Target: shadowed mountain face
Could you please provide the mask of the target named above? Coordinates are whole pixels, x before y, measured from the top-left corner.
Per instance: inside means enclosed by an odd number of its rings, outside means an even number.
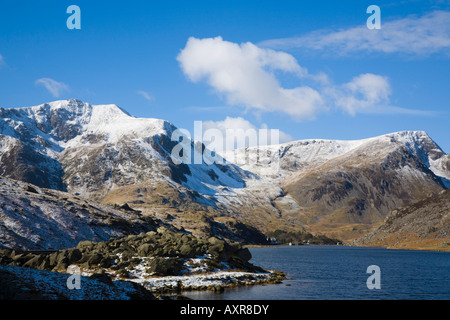
[[[55,159],[41,153],[31,146],[19,140],[13,140],[8,137],[0,135],[0,139],[3,143],[8,142],[7,150],[1,154],[0,171],[3,175],[13,179],[25,181],[45,188],[49,188],[66,191],[66,186],[62,181],[64,173],[61,164]]]
[[[419,249],[450,250],[450,190],[443,190],[436,195],[423,199],[405,207],[401,207],[390,212],[381,226],[372,232],[354,242],[355,245],[378,246],[384,246],[392,248],[413,249]]]
[[[362,236],[380,224],[391,210],[437,193],[450,186],[449,156],[442,151],[424,131],[400,132],[358,141],[304,140],[278,145],[234,151],[223,154],[224,158],[236,163],[212,164],[178,164],[173,161],[172,152],[179,141],[171,139],[176,127],[164,120],[136,118],[114,105],[91,105],[78,100],[67,100],[19,109],[0,109],[0,172],[2,176],[31,183],[38,186],[67,192],[75,196],[110,204],[128,204],[145,214],[201,235],[220,233],[232,238],[263,243],[263,234],[278,230],[323,233],[334,238],[349,240]],[[248,162],[240,161],[253,152],[262,152],[269,157],[268,161]],[[192,157],[203,150],[204,145],[188,141]],[[266,165],[278,161],[278,166]]]

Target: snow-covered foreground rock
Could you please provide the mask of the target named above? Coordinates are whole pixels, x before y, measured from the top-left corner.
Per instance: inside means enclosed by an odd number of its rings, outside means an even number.
[[[174,294],[192,290],[206,290],[221,291],[225,288],[232,287],[274,283],[280,282],[284,277],[281,273],[261,272],[223,271],[204,274],[157,277],[138,277],[126,280],[112,280],[106,276],[87,272],[80,273],[72,272],[70,267],[67,273],[62,273],[16,266],[0,265],[0,300],[156,300],[159,294]]]
[[[263,272],[258,273],[252,272],[230,271],[211,272],[207,274],[195,275],[178,276],[156,277],[144,279],[131,280],[142,285],[147,289],[153,292],[159,292],[195,290],[212,290],[219,291],[224,288],[251,285],[274,283],[280,282],[283,277],[281,273]]]
[[[90,277],[80,276],[79,282],[79,286],[75,287],[70,286],[71,280],[68,274],[21,267],[0,265],[0,300],[127,300],[136,299],[157,300],[154,296],[137,285],[128,281],[115,281],[110,283],[106,283]]]
[[[176,292],[184,290],[197,290],[214,289],[234,286],[281,282],[284,277],[283,272],[267,271],[250,263],[251,255],[249,250],[236,243],[230,243],[214,237],[207,239],[200,239],[187,233],[174,232],[164,227],[160,227],[155,231],[114,239],[103,242],[82,241],[74,248],[55,251],[22,251],[6,249],[0,250],[0,265],[21,267],[25,270],[44,270],[49,272],[42,273],[43,278],[53,276],[60,278],[59,273],[73,274],[85,277],[100,279],[104,282],[111,284],[116,281],[125,281],[132,282],[145,288],[149,291],[158,293],[169,292]],[[32,274],[38,278],[38,274]],[[14,274],[9,275],[14,278]]]

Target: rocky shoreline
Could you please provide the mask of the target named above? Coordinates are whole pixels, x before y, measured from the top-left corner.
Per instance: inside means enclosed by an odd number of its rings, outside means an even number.
[[[188,233],[176,232],[160,226],[157,230],[102,242],[82,241],[74,248],[55,251],[45,251],[35,252],[6,249],[0,249],[0,265],[15,267],[28,268],[38,271],[67,274],[77,274],[83,277],[96,280],[111,285],[117,281],[131,282],[156,295],[164,293],[179,292],[186,290],[206,290],[221,291],[227,287],[281,282],[286,276],[281,272],[267,271],[250,263],[251,255],[249,250],[238,243],[231,243],[215,237],[204,239],[198,238]]]
[[[221,292],[228,288],[256,285],[271,284],[281,283],[285,278],[285,274],[279,271],[255,272],[249,272],[228,270],[226,271],[219,271],[202,274],[179,276],[158,277],[142,280],[134,280],[134,282],[142,284],[147,289],[151,292],[160,294],[167,293],[180,293],[184,291],[206,291]]]

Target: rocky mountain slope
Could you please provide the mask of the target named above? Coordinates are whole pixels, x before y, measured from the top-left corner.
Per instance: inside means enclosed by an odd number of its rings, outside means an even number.
[[[114,105],[92,105],[78,100],[54,101],[40,106],[12,109],[0,108],[0,172],[2,176],[69,193],[73,196],[105,204],[122,206],[127,203],[141,214],[190,231],[199,236],[221,235],[229,239],[263,244],[265,235],[276,230],[322,233],[333,238],[352,240],[362,236],[381,224],[389,212],[399,206],[405,206],[430,195],[439,193],[450,185],[449,155],[445,154],[424,131],[399,132],[357,141],[305,140],[270,146],[229,151],[221,155],[228,161],[220,164],[187,164],[174,162],[170,154],[179,141],[172,141],[172,134],[178,129],[165,120],[136,118]],[[204,145],[188,140],[192,160],[204,149]]]
[[[408,206],[398,208],[390,212],[382,225],[372,232],[359,239],[353,243],[354,245],[375,246],[403,249],[426,249],[450,251],[450,190],[442,190],[438,195],[432,196],[416,202]]]
[[[113,207],[97,203],[87,199],[82,199],[65,192],[42,188],[22,182],[0,177],[0,248],[7,248],[25,250],[54,250],[72,247],[77,245],[79,241],[87,240],[96,241],[103,241],[113,238],[117,238],[132,234],[154,230],[163,223],[125,208]]]

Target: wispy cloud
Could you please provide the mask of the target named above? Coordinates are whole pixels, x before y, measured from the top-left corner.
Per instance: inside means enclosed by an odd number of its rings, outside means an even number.
[[[147,92],[143,90],[138,90],[137,93],[143,97],[148,101],[153,101],[154,99],[154,97]]]
[[[42,85],[56,98],[60,97],[60,95],[64,92],[69,91],[69,88],[65,83],[56,81],[56,80],[49,78],[40,78],[35,81],[36,86],[37,85]]]
[[[369,73],[365,73],[353,78],[351,81],[342,85],[327,88],[328,95],[333,99],[335,105],[352,115],[368,109],[373,109],[374,106],[377,106],[381,103],[388,103],[391,92],[391,87],[387,78],[382,76]]]
[[[330,30],[318,30],[302,36],[268,40],[259,43],[258,46],[275,49],[284,49],[301,48],[319,51],[323,51],[324,54],[345,55],[352,53],[365,52],[373,53],[378,52],[389,54],[394,53],[399,53],[424,56],[436,53],[450,54],[450,11],[434,11],[421,16],[412,15],[404,18],[387,21],[383,20],[381,29],[377,30],[370,30],[364,25],[343,29],[338,31]]]
[[[375,105],[377,106],[372,106],[368,108],[358,110],[358,113],[364,114],[385,115],[401,115],[418,116],[433,117],[443,113],[431,110],[409,109],[396,106],[392,105]]]

